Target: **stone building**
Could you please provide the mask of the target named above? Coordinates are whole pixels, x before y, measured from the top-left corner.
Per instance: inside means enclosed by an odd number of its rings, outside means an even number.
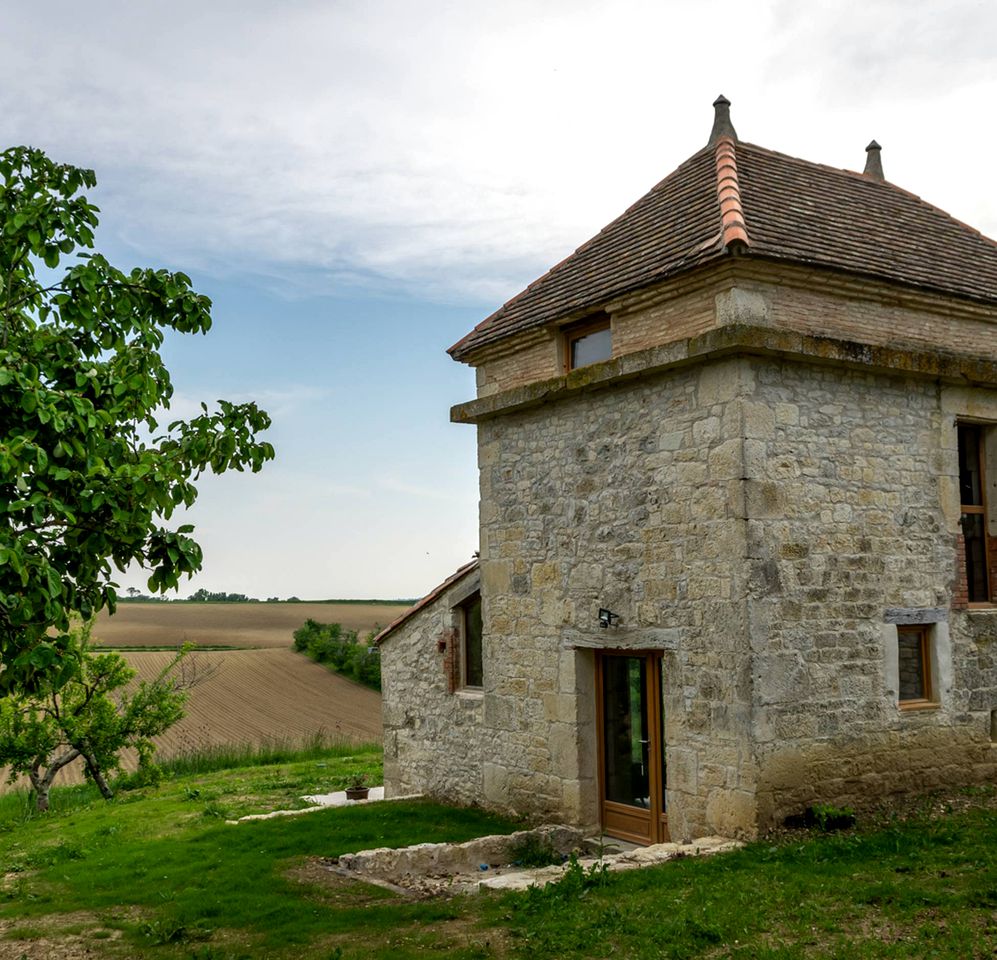
[[[817,165],[739,141],[721,96],[709,142],[600,233],[481,323],[449,352],[477,369],[478,397],[453,409],[452,420],[477,425],[480,478],[480,560],[464,568],[382,635],[386,786],[571,822],[644,842],[717,833],[749,836],[816,801],[859,806],[875,796],[985,780],[997,773],[997,515],[997,243],[884,179],[878,144],[870,144],[863,174]]]

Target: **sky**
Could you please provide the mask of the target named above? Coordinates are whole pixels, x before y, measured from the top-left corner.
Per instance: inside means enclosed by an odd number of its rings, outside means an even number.
[[[882,144],[886,178],[997,238],[997,192],[992,187],[997,91],[997,4],[967,0],[837,1],[532,0],[528,2],[175,0],[165,3],[0,0],[0,148],[23,143],[43,148],[53,159],[96,169],[101,222],[96,245],[115,265],[180,268],[214,301],[214,327],[206,337],[170,337],[164,350],[176,390],[174,413],[194,413],[200,401],[256,399],[271,415],[277,457],[260,474],[202,477],[198,503],[186,516],[204,550],[204,570],[181,588],[307,599],[421,597],[477,550],[477,477],[473,426],[449,424],[449,407],[474,397],[474,373],[444,351],[487,315],[600,229],[707,141],[717,94],[726,94],[740,139],[814,161],[861,171],[870,139]],[[145,574],[129,569],[117,581],[144,590]]]

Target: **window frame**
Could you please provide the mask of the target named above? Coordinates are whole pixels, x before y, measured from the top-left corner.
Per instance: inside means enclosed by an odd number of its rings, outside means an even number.
[[[482,691],[484,687],[483,632],[483,618],[478,637],[478,662],[480,666],[481,678],[481,683],[472,683],[468,675],[469,671],[470,659],[467,652],[470,633],[468,623],[471,609],[476,605],[481,606],[481,594],[480,589],[475,591],[461,601],[458,605],[460,644],[460,658],[457,689],[475,692]]]
[[[940,704],[937,694],[933,666],[933,624],[900,624],[896,626],[898,667],[897,680],[897,706],[902,711],[918,710],[939,708]],[[917,634],[918,640],[923,692],[923,697],[902,699],[900,677],[900,638],[903,633]]]
[[[979,421],[956,420],[957,438],[957,465],[959,473],[960,527],[962,527],[962,518],[968,515],[982,517],[983,560],[985,573],[986,599],[970,599],[969,564],[964,532],[963,553],[961,559],[966,576],[967,604],[968,608],[981,607],[992,607],[994,594],[993,586],[992,567],[989,545],[989,521],[986,491],[986,432],[987,424]],[[977,469],[979,477],[980,497],[980,504],[966,504],[962,502],[962,462],[963,458],[961,438],[963,430],[973,430],[977,436]]]
[[[593,317],[589,317],[567,327],[563,330],[564,342],[564,368],[566,373],[612,359],[612,326],[609,314],[605,313]],[[585,364],[575,365],[573,361],[574,345],[581,339],[604,330],[610,333],[609,356]]]

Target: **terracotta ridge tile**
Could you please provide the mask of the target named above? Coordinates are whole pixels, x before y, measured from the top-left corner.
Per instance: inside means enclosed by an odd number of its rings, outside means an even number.
[[[737,244],[750,245],[740,193],[737,171],[735,141],[729,136],[723,136],[716,142],[715,155],[717,178],[717,194],[720,206],[721,218],[721,242],[724,250],[730,250],[732,245]]]

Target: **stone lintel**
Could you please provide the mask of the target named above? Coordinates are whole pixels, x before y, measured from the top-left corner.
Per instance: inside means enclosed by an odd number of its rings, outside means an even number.
[[[948,610],[944,608],[889,608],[884,611],[884,622],[890,624],[911,625],[948,622]]]
[[[631,380],[663,373],[675,368],[730,356],[767,356],[936,379],[966,385],[997,386],[997,360],[982,358],[977,354],[942,351],[924,351],[888,346],[879,346],[836,338],[810,336],[789,330],[739,323],[716,328],[699,336],[643,350],[577,369],[567,374],[514,388],[454,406],[451,410],[451,422],[475,423],[597,389],[603,389]]]
[[[616,627],[582,632],[574,628],[566,627],[561,630],[561,649],[641,650],[664,650],[673,651],[678,649],[683,630],[680,628]]]

